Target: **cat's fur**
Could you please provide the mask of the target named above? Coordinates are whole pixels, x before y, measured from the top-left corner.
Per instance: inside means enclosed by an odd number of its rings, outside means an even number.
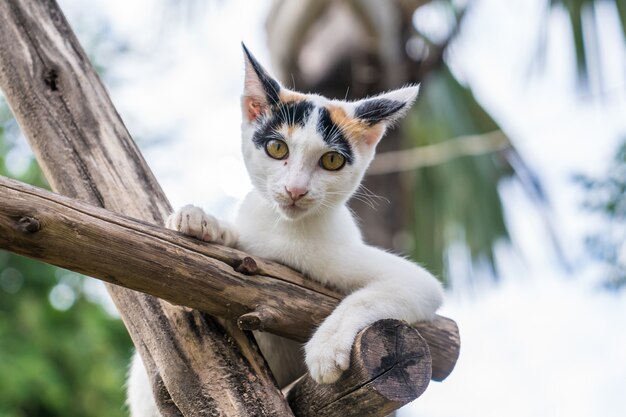
[[[298,344],[264,333],[256,335],[260,346],[280,385],[285,385],[305,371],[303,364],[318,383],[333,383],[349,365],[350,352],[356,333],[379,319],[394,318],[413,322],[432,319],[442,300],[442,286],[431,274],[411,261],[365,244],[355,220],[345,204],[358,187],[367,168],[374,156],[376,145],[388,127],[406,111],[416,98],[418,87],[411,86],[356,102],[330,100],[317,95],[297,93],[284,88],[266,72],[244,47],[246,67],[243,98],[242,149],[247,169],[254,187],[240,207],[235,227],[223,223],[196,207],[187,206],[170,216],[165,226],[203,240],[234,246],[252,254],[289,265],[309,277],[349,294],[315,332],[302,351]],[[136,356],[133,361],[129,383],[129,402],[132,417],[158,417],[141,360]],[[320,158],[328,151],[337,151],[345,160],[345,165],[337,171],[328,171],[321,166]],[[265,148],[268,140],[281,139],[288,148],[288,157],[280,160],[270,157]]]

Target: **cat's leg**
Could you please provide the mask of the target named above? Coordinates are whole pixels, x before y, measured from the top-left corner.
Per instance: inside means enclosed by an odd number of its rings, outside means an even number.
[[[168,217],[165,224],[167,228],[181,232],[185,234],[205,241],[233,247],[237,244],[238,238],[238,234],[235,228],[227,222],[221,221],[211,215],[204,212],[201,208],[192,205],[188,205],[183,207]]]
[[[135,353],[132,359],[127,382],[127,403],[130,413],[130,417],[161,417],[154,399],[149,379],[143,363],[138,353]]]
[[[305,360],[311,376],[319,383],[331,383],[337,380],[343,371],[349,367],[351,348],[358,332],[376,321],[387,318],[404,320],[410,323],[432,319],[442,302],[443,292],[440,282],[424,269],[407,260],[372,247],[363,245],[348,251],[335,251],[324,262],[326,273],[337,274],[337,280],[352,280],[355,288],[359,288],[346,297],[316,331],[305,347]]]

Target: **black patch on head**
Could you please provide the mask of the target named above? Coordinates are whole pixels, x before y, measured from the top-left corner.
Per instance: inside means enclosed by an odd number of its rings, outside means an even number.
[[[270,77],[267,73],[242,42],[243,49],[255,72],[262,84],[264,90],[266,94],[268,100],[270,104],[275,104],[279,102],[279,96],[280,86],[277,81]]]
[[[317,125],[317,129],[321,134],[323,139],[327,144],[345,157],[348,164],[352,164],[354,157],[352,149],[341,128],[333,122],[328,109],[322,106],[319,110],[319,117]]]
[[[301,101],[285,103],[279,102],[278,105],[272,106],[270,112],[263,118],[259,122],[260,126],[254,134],[252,139],[256,147],[260,148],[264,147],[267,141],[274,139],[284,139],[277,134],[277,130],[285,125],[289,126],[293,126],[297,125],[301,126],[305,125],[314,107],[311,102],[305,100]]]
[[[372,125],[376,124],[382,121],[388,120],[392,116],[403,108],[407,103],[381,98],[379,99],[370,99],[357,106],[355,110],[355,117],[366,122],[367,124]]]

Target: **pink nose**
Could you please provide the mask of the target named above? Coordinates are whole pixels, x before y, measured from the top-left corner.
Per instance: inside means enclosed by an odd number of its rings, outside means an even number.
[[[285,189],[291,198],[294,202],[297,201],[303,197],[309,192],[306,188],[297,186],[291,187],[286,186]]]

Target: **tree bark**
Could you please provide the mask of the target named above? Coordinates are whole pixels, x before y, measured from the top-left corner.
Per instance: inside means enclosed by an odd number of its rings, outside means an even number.
[[[237,320],[240,327],[250,330],[264,330],[302,342],[307,341],[312,332],[335,308],[342,296],[284,266],[245,254],[234,249],[206,243],[163,228],[133,219],[8,179],[0,177],[0,201],[4,202],[0,209],[0,247],[71,270],[95,277],[111,283],[151,294],[175,304],[183,305],[231,320]],[[452,371],[459,353],[459,340],[458,329],[453,321],[439,316],[435,321],[420,323],[416,325],[430,346],[433,362],[433,380],[443,380]]]
[[[161,224],[171,209],[167,200],[115,110],[101,82],[56,3],[52,0],[0,0],[0,85],[52,188],[57,192],[152,223]],[[245,334],[233,326],[224,326],[205,315],[174,306],[150,296],[110,284],[108,289],[137,348],[143,359],[156,392],[157,403],[164,416],[288,416],[292,415],[258,351]]]
[[[337,297],[282,266],[249,257],[230,249],[201,244],[148,223],[161,224],[171,209],[168,202],[116,112],[103,86],[55,2],[51,0],[14,0],[0,3],[0,85],[54,191],[139,219],[144,223],[101,210],[97,219],[88,217],[91,207],[29,188],[32,206],[14,205],[20,188],[9,181],[5,183],[7,215],[0,220],[3,233],[0,241],[36,258],[55,257],[77,269],[86,267],[77,256],[91,257],[90,262],[105,271],[103,279],[153,293],[215,313],[238,318],[240,327],[273,330],[284,317],[297,317],[283,314],[287,304],[270,305],[263,285],[275,279],[299,294],[317,294],[318,303],[308,311],[324,311],[306,319],[306,334],[339,302]],[[107,286],[145,363],[160,411],[165,416],[293,416],[253,342],[229,320],[215,319],[200,311],[174,306],[162,300],[115,285]],[[130,240],[118,240],[124,252],[110,252],[116,234],[103,234],[98,246],[77,247],[77,243],[91,242],[93,229],[84,229],[76,218],[87,219],[97,227],[118,227],[129,232]],[[432,345],[445,347],[459,337],[454,322],[441,317],[424,326],[424,334],[434,338]],[[207,275],[217,279],[226,277],[238,283],[239,291],[226,292],[223,298],[208,297],[222,284],[198,278]],[[203,293],[182,289],[178,280],[185,272]],[[237,299],[233,293],[243,293],[241,285],[256,287],[259,292],[245,301]],[[133,262],[143,263],[145,272],[154,275],[132,274]],[[169,285],[176,286],[185,297],[168,293]],[[296,337],[302,339],[305,332],[291,327]],[[168,282],[167,271],[181,273]],[[159,254],[150,251],[155,247],[163,251]],[[450,352],[458,355],[458,346]],[[448,330],[440,335],[442,326]]]

